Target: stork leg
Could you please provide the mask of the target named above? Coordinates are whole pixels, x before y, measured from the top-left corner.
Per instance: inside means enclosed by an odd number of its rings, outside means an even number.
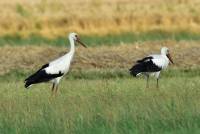
[[[51,89],[52,93],[51,95],[52,97],[55,89],[55,83],[53,83],[52,87],[52,91]]]
[[[157,80],[157,85],[156,86],[158,90],[159,86],[159,80],[160,70],[158,73],[157,71],[155,75]]]
[[[157,77],[157,85],[156,86],[158,90],[159,87],[159,79]]]
[[[56,95],[58,90],[58,85],[56,85],[55,92]]]
[[[149,88],[149,75],[147,73],[146,77],[147,81],[146,84],[146,88]]]
[[[52,88],[52,93],[54,91],[55,87],[55,83],[53,83]]]

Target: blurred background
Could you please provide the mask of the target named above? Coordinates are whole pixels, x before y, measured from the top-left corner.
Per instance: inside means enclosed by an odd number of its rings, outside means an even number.
[[[36,0],[32,1],[24,0],[13,0],[11,1],[1,0],[0,3],[0,54],[0,74],[4,74],[14,70],[29,70],[53,59],[67,52],[68,42],[68,36],[69,32],[77,32],[81,37],[84,43],[88,45],[89,49],[78,48],[77,54],[73,66],[74,69],[114,68],[119,69],[126,69],[130,67],[134,61],[142,56],[153,53],[159,53],[162,46],[168,46],[172,53],[176,64],[172,67],[189,68],[198,68],[200,64],[200,48],[199,44],[200,36],[200,0],[110,0],[78,0],[74,1],[70,0]]]

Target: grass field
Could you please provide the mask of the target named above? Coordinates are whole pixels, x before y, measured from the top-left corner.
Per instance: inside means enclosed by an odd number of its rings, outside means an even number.
[[[22,0],[14,0],[10,1],[0,0],[0,14],[1,18],[0,23],[0,134],[191,134],[200,134],[200,35],[200,0],[83,0],[36,0],[32,1]],[[87,49],[81,47],[77,47],[74,59],[72,63],[70,72],[64,78],[59,86],[59,92],[55,97],[51,97],[51,84],[42,84],[36,85],[27,90],[24,87],[24,79],[39,68],[44,64],[68,52],[69,48],[69,43],[67,38],[68,32],[77,32],[81,39],[88,47]],[[160,82],[160,89],[155,88],[156,84],[155,79],[151,79],[149,89],[145,88],[145,78],[132,78],[129,74],[128,69],[139,59],[150,54],[159,53],[162,46],[168,47],[175,64],[170,66],[166,71],[162,72]]]
[[[27,37],[33,34],[51,38],[56,38],[64,35],[69,32],[74,31],[78,32],[82,34],[91,35],[95,34],[100,35],[127,32],[134,32],[138,33],[142,32],[146,32],[154,30],[161,30],[170,32],[187,31],[198,33],[200,30],[200,19],[199,15],[200,9],[200,0],[150,0],[152,1],[144,0],[109,0],[111,1],[103,0],[78,0],[74,1],[66,0],[68,1],[60,0],[36,0],[32,1],[22,0],[13,0],[12,2],[4,0],[1,0],[0,5],[0,14],[1,18],[0,25],[0,36],[13,35],[17,34],[21,37]]]
[[[92,48],[89,44],[87,49],[80,46],[76,50],[75,58],[72,64],[72,70],[82,70],[86,71],[92,69],[126,69],[130,68],[135,61],[141,58],[150,54],[159,53],[162,46],[166,46],[169,48],[175,63],[172,67],[171,65],[170,68],[178,68],[182,69],[184,68],[188,69],[193,68],[198,68],[200,64],[200,55],[199,51],[200,51],[199,41],[191,40],[174,41],[172,40],[163,40],[159,41],[140,41],[128,44],[122,43],[110,45],[108,44],[100,45],[95,44]],[[0,62],[5,64],[0,64],[0,74],[4,74],[8,73],[13,70],[33,71],[40,67],[44,64],[66,53],[69,49],[69,45],[66,39],[66,45],[61,47],[57,46],[51,46],[47,44],[34,45],[30,44],[24,45],[17,45],[13,46],[9,45],[2,46],[0,50]],[[122,41],[124,39],[121,37]]]
[[[145,40],[141,35],[137,35],[137,40],[132,39],[133,33],[127,36],[123,35],[109,35],[114,39],[119,39],[115,42],[109,44],[110,40],[104,36],[98,37],[87,36],[82,38],[88,45],[87,49],[80,47],[76,49],[76,55],[72,64],[70,73],[63,79],[59,87],[60,89],[56,97],[51,97],[51,84],[42,84],[33,86],[30,90],[25,90],[23,82],[25,78],[37,69],[43,64],[67,52],[68,48],[67,40],[62,44],[56,43],[51,40],[43,41],[47,39],[41,38],[41,42],[34,38],[30,42],[23,39],[17,40],[10,38],[1,44],[0,51],[0,81],[1,85],[0,90],[0,134],[39,134],[48,133],[52,134],[56,133],[73,134],[162,134],[186,134],[190,133],[197,134],[200,132],[200,107],[199,103],[200,93],[200,51],[198,35],[185,36],[181,36],[180,40],[173,39],[171,35],[167,36],[160,34],[151,35],[147,34]],[[145,89],[145,80],[142,78],[133,78],[129,75],[128,70],[133,63],[138,59],[152,53],[159,53],[162,46],[168,46],[172,54],[175,64],[161,74],[160,89],[155,89],[155,79],[151,79],[151,85],[149,89]],[[100,37],[104,41],[99,43]],[[91,40],[91,44],[86,42]]]
[[[115,34],[101,35],[80,35],[81,39],[90,47],[99,46],[104,46],[102,45],[110,46],[122,44],[129,44],[137,42],[154,41],[163,41],[167,40],[180,41],[200,41],[200,34],[198,33],[193,33],[186,31],[172,32],[168,32],[157,30],[152,31],[137,33],[130,32],[124,33]],[[49,38],[37,35],[33,35],[26,38],[24,38],[19,35],[1,36],[0,39],[0,46],[10,45],[14,46],[31,45],[39,46],[43,45],[54,46],[66,46],[68,43],[68,36],[69,35],[65,34],[61,36],[53,39],[49,39]]]
[[[199,68],[196,71],[192,70],[187,71],[171,70],[164,73],[160,82],[161,85],[159,90],[155,88],[155,82],[152,78],[150,89],[145,89],[145,79],[132,79],[125,70],[118,72],[112,71],[102,72],[96,69],[92,72],[86,72],[82,74],[73,72],[61,82],[59,91],[56,97],[51,97],[50,92],[50,85],[44,84],[34,86],[29,90],[25,90],[23,86],[23,80],[26,74],[16,75],[11,75],[6,79],[1,79],[0,102],[0,132],[3,134],[21,134],[32,133],[36,134],[47,133],[86,134],[161,134],[186,134],[190,133],[197,134],[200,132],[200,107],[199,103],[200,95]]]

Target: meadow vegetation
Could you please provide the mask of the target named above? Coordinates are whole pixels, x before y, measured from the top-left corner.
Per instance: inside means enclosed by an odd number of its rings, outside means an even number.
[[[114,45],[110,46],[106,44],[100,46],[96,45],[96,47],[92,47],[91,48],[89,44],[87,49],[80,46],[76,49],[76,53],[72,65],[72,70],[79,70],[100,69],[125,69],[127,70],[139,59],[150,54],[156,53],[160,53],[160,49],[162,46],[166,46],[169,48],[175,63],[171,68],[178,68],[182,69],[186,68],[187,69],[198,68],[200,64],[200,52],[199,41],[178,41],[164,40],[162,41],[154,41],[138,42],[127,44],[121,43]],[[4,64],[0,64],[0,74],[4,74],[16,69],[25,70],[33,71],[39,68],[44,64],[60,56],[65,54],[69,50],[68,45],[62,47],[50,46],[43,44],[34,46],[28,44],[24,46],[17,45],[19,46],[11,46],[7,45],[1,47],[0,52],[0,62]]]
[[[32,46],[5,46],[0,49],[1,53],[0,60],[2,64],[0,66],[1,71],[0,80],[1,84],[0,97],[0,132],[4,134],[23,134],[32,133],[36,134],[47,133],[84,134],[142,134],[186,134],[190,133],[197,134],[200,132],[200,108],[199,104],[200,92],[200,88],[199,49],[198,42],[188,42],[184,41],[180,42],[172,41],[144,42],[126,45],[110,46],[102,46],[85,49],[81,47],[77,49],[75,60],[72,65],[72,70],[61,82],[57,96],[51,97],[51,84],[44,84],[36,85],[27,90],[24,87],[24,79],[42,65],[52,59],[64,54],[66,51],[66,47]],[[167,71],[161,72],[160,89],[155,88],[155,80],[151,78],[151,85],[149,89],[145,89],[145,82],[144,78],[133,79],[129,74],[128,69],[138,58],[150,53],[159,52],[163,43],[171,49],[174,56],[175,65],[170,67]]]
[[[135,33],[131,32],[115,34],[115,33],[110,34],[106,35],[80,35],[80,38],[90,47],[102,46],[105,45],[110,46],[122,44],[130,44],[139,42],[154,41],[163,41],[167,40],[178,41],[200,41],[200,34],[198,33],[192,33],[187,31],[171,32],[162,31],[158,30],[154,30],[154,31]],[[1,36],[0,39],[0,46],[10,45],[11,46],[34,45],[38,46],[45,45],[52,46],[56,46],[60,47],[65,46],[68,44],[68,35],[66,35],[51,39],[50,38],[37,35],[31,35],[28,37],[24,38],[19,35],[8,35],[6,36]]]
[[[0,134],[53,134],[57,133],[64,134],[186,134],[190,133],[195,134],[200,134],[200,52],[200,18],[199,14],[200,10],[200,0],[194,0],[81,0],[36,0],[32,1],[22,0],[0,0],[0,14],[1,18],[0,23]],[[72,31],[78,33],[88,48],[77,47],[75,56],[69,74],[64,78],[59,86],[59,92],[55,97],[51,97],[51,84],[44,84],[34,85],[31,89],[25,90],[23,81],[26,77],[38,69],[44,64],[64,54],[69,50],[67,34]],[[128,70],[138,59],[147,55],[155,53],[160,53],[161,46],[167,46],[170,50],[175,64],[169,66],[169,69],[161,73],[160,85],[160,89],[155,89],[156,83],[154,79],[150,80],[150,89],[145,88],[145,79],[141,77],[137,79],[130,76]]]
[[[0,25],[0,36],[11,35],[18,35],[23,38],[33,35],[37,35],[50,38],[56,38],[60,36],[63,36],[72,31],[75,31],[81,34],[92,35],[101,35],[117,33],[136,32],[134,33],[146,32],[154,30],[158,30],[172,32],[186,31],[196,33],[200,32],[200,18],[198,14],[200,11],[200,1],[198,0],[125,0],[109,0],[111,1],[103,0],[78,0],[74,1],[68,0],[36,0],[32,1],[20,0],[12,0],[12,2],[4,0],[1,0],[0,5],[0,14],[1,18]]]
[[[145,88],[145,80],[141,79],[134,79],[130,76],[125,74],[124,77],[115,76],[110,78],[106,77],[101,77],[101,71],[93,72],[91,79],[86,77],[92,72],[86,72],[79,77],[72,77],[68,79],[65,79],[61,82],[60,89],[56,97],[51,97],[50,92],[50,85],[44,84],[34,86],[29,90],[24,90],[22,77],[16,75],[7,81],[1,81],[1,86],[0,95],[1,99],[0,104],[0,129],[1,133],[10,134],[42,133],[93,134],[93,133],[100,134],[139,134],[143,133],[154,134],[186,134],[190,133],[197,134],[200,132],[200,114],[199,99],[200,93],[199,89],[200,85],[199,80],[200,77],[192,71],[177,71],[167,72],[168,76],[164,74],[161,80],[161,86],[159,90],[155,88],[155,81],[151,80],[151,87],[148,89]],[[114,71],[112,75],[116,75]]]

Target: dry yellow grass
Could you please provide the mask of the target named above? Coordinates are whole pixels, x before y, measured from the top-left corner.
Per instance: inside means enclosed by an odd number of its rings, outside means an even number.
[[[167,41],[164,42],[160,41],[155,42],[150,42],[138,43],[127,45],[110,46],[106,46],[91,48],[86,49],[81,47],[76,49],[76,53],[72,67],[74,69],[82,69],[107,68],[107,69],[112,68],[117,68],[115,69],[124,68],[128,68],[138,59],[149,54],[155,53],[159,53],[162,46],[166,46],[170,48],[175,64],[171,67],[178,68],[196,68],[200,67],[200,49],[199,42],[187,42],[181,41],[183,42]],[[67,52],[66,47],[59,48],[61,47],[38,46],[24,46],[16,47],[4,46],[6,47],[1,47],[0,52],[0,63],[5,63],[0,65],[0,74],[4,74],[14,69],[35,70],[41,66],[49,61],[54,59]]]
[[[0,2],[0,14],[1,18],[0,23],[0,36],[5,35],[19,34],[22,36],[27,36],[31,34],[38,34],[47,37],[54,37],[62,35],[62,36],[71,31],[76,31],[83,34],[101,34],[99,35],[110,33],[128,32],[132,31],[137,32],[153,30],[158,29],[162,30],[171,31],[185,30],[193,32],[200,32],[200,18],[199,14],[200,10],[200,0],[130,0],[78,0],[74,1],[68,0],[36,0],[32,1],[22,0],[14,0],[10,1],[2,0]]]

